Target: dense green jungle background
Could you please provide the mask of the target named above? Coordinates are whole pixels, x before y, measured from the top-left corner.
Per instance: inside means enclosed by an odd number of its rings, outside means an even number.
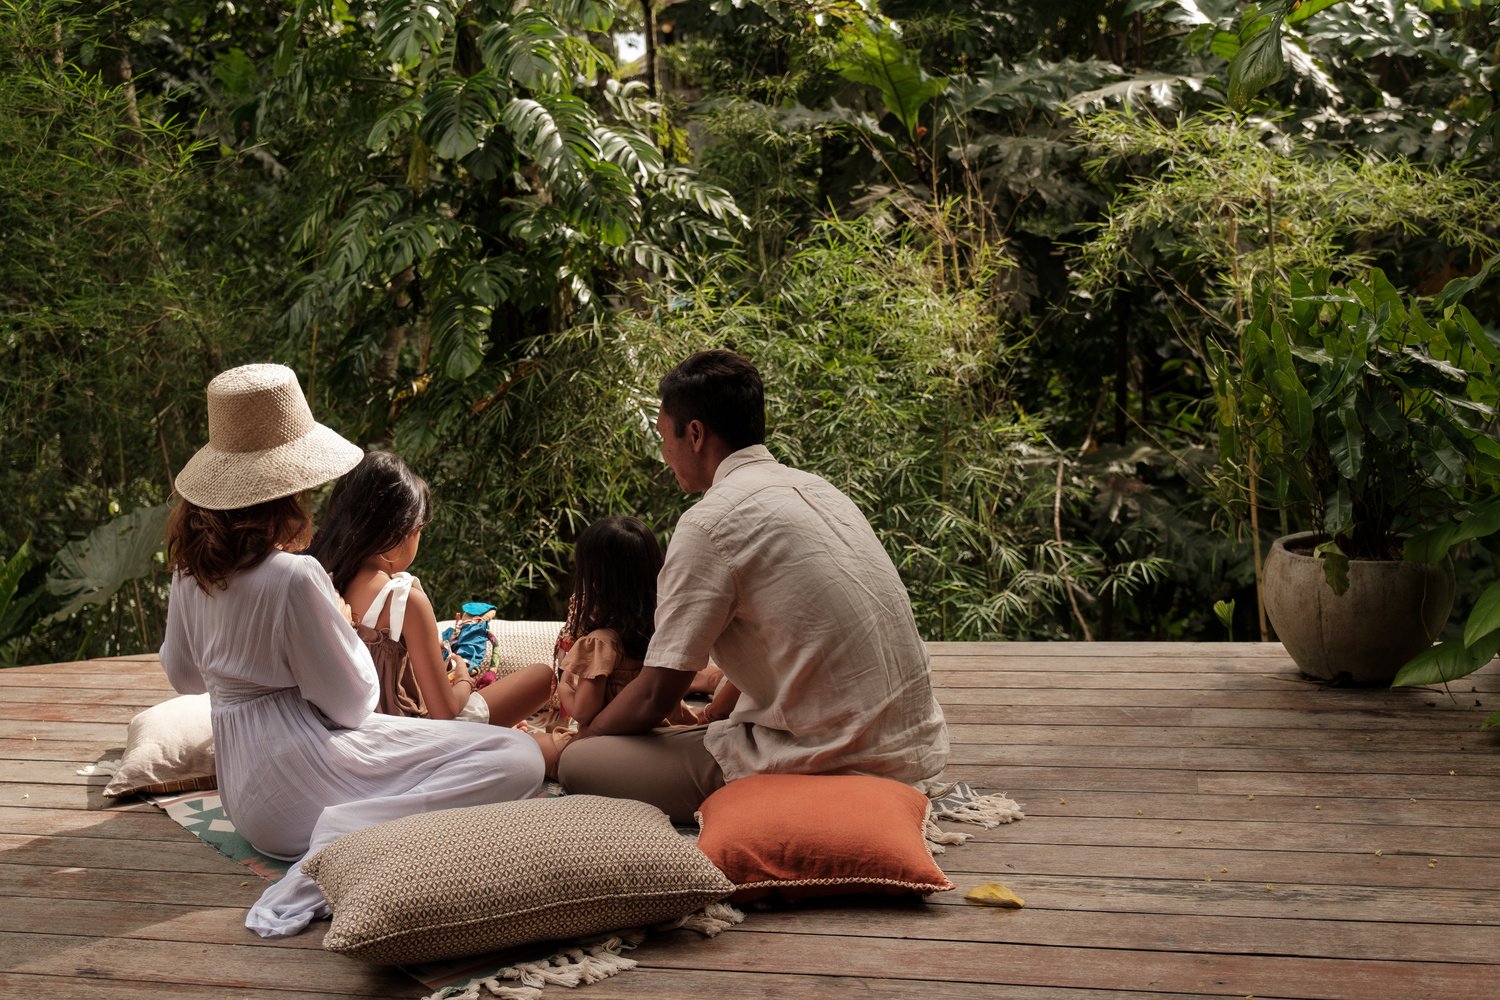
[[[0,496],[0,663],[45,662],[156,649],[166,609],[161,527],[174,473],[206,437],[203,388],[220,369],[270,359],[296,368],[319,418],[364,445],[393,447],[433,484],[439,507],[414,568],[440,608],[486,598],[510,617],[560,617],[572,537],[596,515],[635,512],[666,533],[688,504],[661,463],[652,424],[658,375],[693,349],[727,345],[756,359],[769,383],[773,452],[833,480],[864,507],[902,572],[928,639],[1257,639],[1252,543],[1304,525],[1305,515],[1242,463],[1220,457],[1212,366],[1246,323],[1255,288],[1299,269],[1345,274],[1377,264],[1403,296],[1433,295],[1453,278],[1487,273],[1500,236],[1500,5],[1486,0],[1052,0],[530,0],[160,0],[131,3],[0,0]],[[1460,558],[1461,605],[1495,577],[1492,550],[1472,545]],[[1470,291],[1467,306],[1495,339],[1500,274]]]

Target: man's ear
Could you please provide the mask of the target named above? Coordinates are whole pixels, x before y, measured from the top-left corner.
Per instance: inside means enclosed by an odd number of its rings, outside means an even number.
[[[690,420],[686,428],[686,432],[689,445],[695,453],[700,452],[707,440],[706,426],[699,420]]]

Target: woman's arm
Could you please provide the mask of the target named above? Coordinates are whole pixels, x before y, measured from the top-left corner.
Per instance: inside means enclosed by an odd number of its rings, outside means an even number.
[[[186,630],[178,597],[179,588],[193,587],[198,585],[189,577],[179,575],[172,581],[164,640],[159,652],[159,658],[168,679],[175,690],[183,694],[198,694],[206,691],[206,685],[199,667],[193,656]]]
[[[303,697],[318,708],[332,723],[343,728],[357,728],[376,707],[380,688],[369,652],[339,608],[336,593],[323,568],[312,557],[299,557],[290,577],[284,611],[282,644],[289,668]]]
[[[403,636],[418,684],[431,719],[453,719],[463,708],[475,688],[465,669],[458,680],[450,682],[447,673],[449,664],[443,653],[432,605],[420,586],[413,586],[407,600]]]

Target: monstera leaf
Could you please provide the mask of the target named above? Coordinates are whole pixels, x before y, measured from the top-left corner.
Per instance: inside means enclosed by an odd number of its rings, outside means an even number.
[[[70,544],[58,552],[46,582],[48,592],[65,600],[64,606],[49,618],[49,622],[62,622],[86,605],[105,603],[127,582],[147,575],[151,570],[154,556],[164,545],[164,529],[168,508],[166,504],[138,509],[97,527],[86,537]]]

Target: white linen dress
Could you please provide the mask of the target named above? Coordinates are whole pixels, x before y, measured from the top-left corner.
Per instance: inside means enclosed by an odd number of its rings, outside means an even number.
[[[323,567],[310,556],[276,552],[256,567],[231,576],[227,589],[205,591],[194,579],[178,575],[173,581],[161,661],[172,686],[181,693],[209,692],[218,782],[224,808],[240,833],[265,854],[291,860],[315,852],[342,835],[384,821],[425,811],[528,798],[539,792],[543,779],[543,759],[535,740],[518,730],[474,723],[374,715],[379,686],[369,652],[339,610],[334,589]],[[248,914],[246,926],[265,937],[295,934],[329,911],[325,899],[297,862],[283,879],[269,887]]]

